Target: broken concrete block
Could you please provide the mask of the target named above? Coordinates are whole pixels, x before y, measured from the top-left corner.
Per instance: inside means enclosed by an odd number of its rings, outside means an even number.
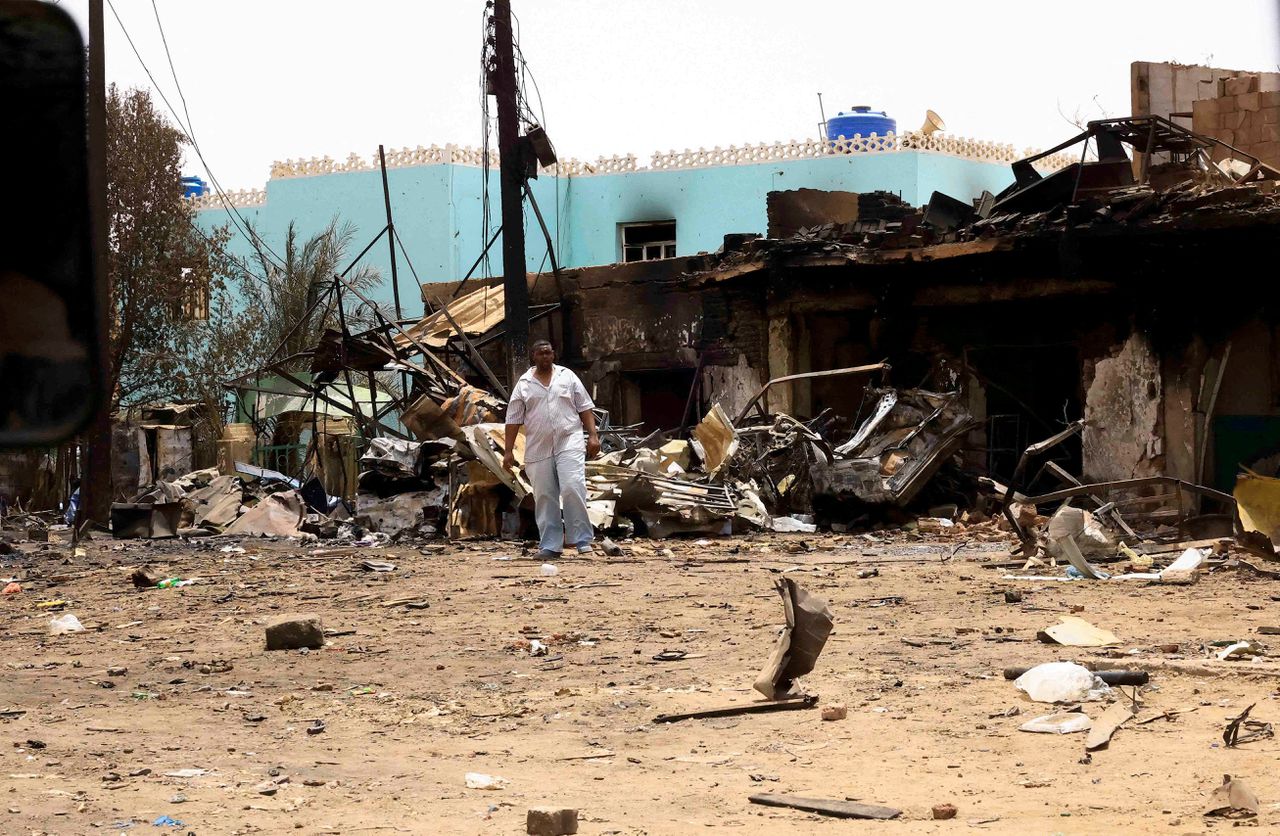
[[[824,721],[833,721],[842,720],[847,717],[847,705],[840,703],[824,705],[821,709],[821,719]]]
[[[1160,582],[1165,583],[1186,585],[1196,583],[1199,578],[1201,568],[1205,565],[1208,555],[1208,550],[1189,548],[1176,560],[1168,567],[1159,573]]]
[[[306,648],[317,649],[322,648],[324,644],[323,630],[318,617],[311,615],[294,615],[279,618],[266,627],[266,650],[282,650]]]
[[[1225,79],[1223,86],[1224,91],[1227,96],[1240,96],[1255,92],[1259,89],[1259,77],[1252,75],[1246,75]]]
[[[564,836],[578,833],[578,810],[570,808],[536,807],[528,809],[526,821],[526,832],[532,836]]]
[[[1035,526],[1039,515],[1034,505],[1015,502],[1011,502],[1009,506],[1009,512],[1018,523],[1025,531]],[[1012,529],[1005,514],[997,514],[997,527],[1004,532]]]
[[[1046,541],[1046,550],[1055,557],[1065,557],[1056,546],[1057,542],[1064,538],[1071,538],[1084,556],[1092,557],[1116,554],[1118,539],[1116,534],[1109,524],[1087,510],[1064,505],[1052,517],[1044,534]]]
[[[1205,99],[1197,100],[1192,103],[1193,120],[1199,118],[1203,115],[1211,115],[1216,116],[1220,109],[1219,104],[1220,100],[1216,98]]]

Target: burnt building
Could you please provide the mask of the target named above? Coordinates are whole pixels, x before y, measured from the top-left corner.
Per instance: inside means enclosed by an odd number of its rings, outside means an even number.
[[[1015,163],[1018,184],[969,206],[941,195],[919,210],[882,195],[771,195],[770,226],[788,237],[729,236],[718,254],[564,270],[555,282],[543,275],[533,286],[534,302],[546,306],[533,331],[558,343],[562,361],[579,371],[615,424],[641,424],[643,429],[691,427],[716,402],[732,416],[771,378],[888,361],[895,386],[962,387],[971,413],[983,423],[966,441],[966,462],[998,479],[1009,477],[1024,447],[1083,417],[1085,431],[1062,447],[1063,467],[1093,482],[1161,474],[1229,489],[1241,464],[1275,472],[1280,456],[1280,359],[1271,276],[1280,226],[1277,172],[1252,156],[1154,117],[1092,123],[1073,143],[1086,145],[1079,163],[1045,177]],[[866,411],[865,380],[830,376],[775,385],[765,394],[766,409],[807,418],[828,411],[851,421]],[[840,222],[815,223],[812,206],[839,207]]]

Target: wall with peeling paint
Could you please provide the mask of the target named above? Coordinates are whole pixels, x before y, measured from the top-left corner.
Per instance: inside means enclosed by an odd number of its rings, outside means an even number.
[[[705,400],[707,404],[720,404],[731,418],[735,418],[764,384],[760,370],[752,367],[745,355],[739,354],[737,364],[730,366],[713,366],[705,368],[703,374],[703,390],[706,394]]]
[[[1158,475],[1163,472],[1162,383],[1159,360],[1145,335],[1135,332],[1108,356],[1094,361],[1091,370],[1086,366],[1086,388],[1084,415],[1086,427],[1082,435],[1084,481],[1107,481]]]

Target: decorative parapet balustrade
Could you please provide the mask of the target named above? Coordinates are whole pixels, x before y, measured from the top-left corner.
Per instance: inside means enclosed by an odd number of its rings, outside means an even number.
[[[243,208],[261,206],[266,203],[266,193],[265,189],[251,190],[226,191],[222,193],[229,204],[237,208]],[[223,198],[215,192],[210,192],[202,196],[190,198],[191,207],[196,210],[212,208],[218,208],[223,206]]]
[[[719,166],[749,165],[795,160],[829,158],[836,155],[871,154],[917,151],[942,154],[984,162],[1011,163],[1038,153],[1030,148],[1019,153],[1012,145],[940,134],[905,133],[876,136],[768,143],[653,153],[647,166],[640,166],[635,155],[602,156],[592,163],[567,158],[540,171],[543,175],[577,177],[643,171],[667,171]],[[483,149],[451,145],[386,150],[387,168],[397,168],[449,164],[480,167],[485,162]],[[271,166],[272,180],[379,169],[377,151],[367,159],[352,152],[342,163],[328,157],[278,161]],[[260,206],[266,203],[265,189],[224,192],[227,201],[236,208]],[[1036,167],[1048,171],[1061,169],[1078,158],[1074,155],[1058,153],[1035,162]],[[224,201],[216,192],[190,199],[193,209],[219,208]],[[489,166],[497,168],[500,160],[496,151],[489,151]]]
[[[557,165],[541,169],[547,176],[584,176],[650,170],[671,170],[730,165],[747,165],[789,160],[829,158],[833,155],[919,151],[944,154],[977,161],[1010,163],[1037,153],[1029,149],[1020,153],[1011,145],[936,133],[931,135],[909,132],[897,135],[876,136],[796,141],[653,153],[647,166],[640,166],[635,155],[604,156],[591,163],[570,159],[561,160]],[[479,148],[451,145],[397,149],[386,152],[387,168],[395,168],[443,164],[482,166],[485,151]],[[376,152],[366,159],[352,152],[343,163],[324,157],[274,162],[271,168],[271,179],[279,179],[378,169],[378,158]],[[1057,170],[1075,161],[1073,156],[1059,153],[1037,161],[1036,166],[1046,170]],[[500,164],[497,152],[490,150],[489,165],[495,168]]]
[[[978,161],[1010,163],[1034,155],[1037,151],[1029,149],[1020,153],[1011,145],[947,135],[908,132],[899,135],[839,137],[831,140],[807,140],[716,148],[655,153],[652,158],[650,169],[667,170],[732,165],[747,165],[781,161],[824,158],[839,154],[888,153],[907,151],[921,151],[945,154]],[[1070,155],[1056,154],[1037,161],[1036,166],[1050,171],[1063,168],[1075,159]]]

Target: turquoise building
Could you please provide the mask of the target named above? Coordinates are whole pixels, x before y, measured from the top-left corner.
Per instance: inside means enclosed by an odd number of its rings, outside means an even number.
[[[801,188],[864,192],[879,190],[894,192],[913,205],[922,205],[935,189],[965,201],[1011,184],[1010,162],[1033,153],[1005,145],[935,134],[906,133],[831,142],[817,140],[657,153],[642,167],[634,156],[603,158],[591,163],[568,159],[542,171],[530,185],[562,267],[584,266],[642,259],[690,255],[719,248],[726,233],[766,233],[766,193]],[[412,275],[424,282],[457,280],[465,275],[500,222],[499,178],[495,153],[488,169],[489,225],[485,225],[483,155],[478,149],[447,145],[387,152],[388,179],[395,224],[409,259],[398,257],[400,293],[405,316],[420,315],[423,306]],[[280,253],[288,224],[293,222],[304,239],[324,228],[334,216],[357,227],[352,257],[387,224],[377,151],[368,157],[352,154],[342,163],[329,158],[276,162],[264,189],[226,194],[236,211],[254,226],[269,247]],[[526,205],[527,270],[550,270],[546,240],[534,214]],[[230,223],[230,213],[216,193],[194,198],[199,223],[207,229]],[[393,298],[388,247],[381,242],[364,257],[385,276],[374,298],[389,306]],[[232,252],[252,261],[250,247],[242,234],[231,241]],[[502,273],[501,242],[490,249],[489,271]],[[1059,156],[1040,161],[1046,169],[1063,166],[1069,161]]]

